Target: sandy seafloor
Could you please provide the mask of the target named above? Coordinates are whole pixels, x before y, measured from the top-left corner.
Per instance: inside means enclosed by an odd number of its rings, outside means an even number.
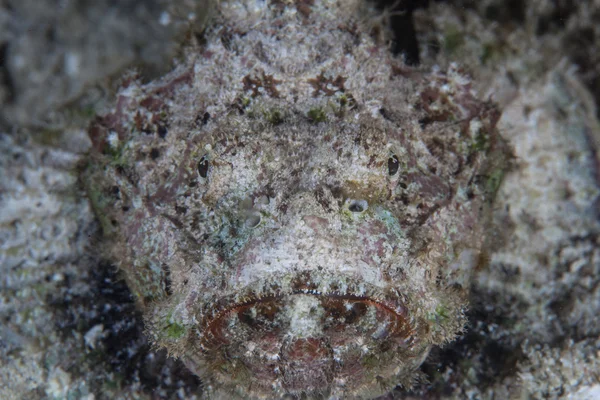
[[[409,55],[424,68],[458,62],[472,74],[481,98],[492,98],[504,110],[498,127],[514,149],[515,160],[499,191],[492,233],[494,237],[489,264],[479,272],[471,291],[470,325],[463,336],[446,347],[434,350],[421,369],[428,380],[409,393],[399,389],[386,398],[555,399],[600,399],[600,178],[598,102],[600,98],[600,0],[456,0],[402,3],[405,13],[384,12],[396,34],[392,49]],[[207,20],[206,2],[187,0],[165,1],[7,0],[0,3],[0,399],[200,398],[202,383],[178,362],[150,349],[144,338],[142,324],[128,289],[108,260],[103,259],[93,212],[77,179],[90,144],[85,129],[95,113],[110,103],[119,76],[135,66],[148,80],[169,70],[187,42],[198,39]]]

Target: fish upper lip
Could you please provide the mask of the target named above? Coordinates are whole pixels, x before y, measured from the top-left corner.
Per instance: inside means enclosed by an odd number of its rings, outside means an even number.
[[[386,295],[377,287],[368,288],[372,285],[362,283],[361,290],[353,290],[354,288],[342,291],[320,291],[315,288],[278,289],[266,290],[261,293],[250,289],[244,293],[225,296],[212,303],[207,305],[200,319],[201,323],[200,339],[201,347],[208,349],[217,337],[216,332],[218,321],[232,313],[255,304],[281,300],[290,296],[305,295],[360,302],[375,306],[392,315],[402,323],[404,335],[410,342],[414,339],[416,330],[412,323],[408,310],[400,295]]]

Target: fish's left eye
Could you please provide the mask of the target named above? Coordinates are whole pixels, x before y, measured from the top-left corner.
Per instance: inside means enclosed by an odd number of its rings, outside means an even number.
[[[207,178],[208,174],[209,166],[209,162],[206,155],[202,157],[202,159],[198,162],[197,167],[197,168],[199,175],[203,178]]]

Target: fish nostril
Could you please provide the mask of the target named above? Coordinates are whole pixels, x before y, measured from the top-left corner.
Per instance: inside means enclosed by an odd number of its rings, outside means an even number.
[[[257,214],[253,214],[248,217],[245,222],[245,226],[248,228],[254,228],[259,225],[259,224],[261,221],[261,216]]]
[[[367,210],[368,206],[368,204],[366,200],[349,200],[348,203],[348,209],[350,212],[357,213],[361,213]]]

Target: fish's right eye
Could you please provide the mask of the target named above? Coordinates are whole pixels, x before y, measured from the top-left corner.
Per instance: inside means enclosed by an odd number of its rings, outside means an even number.
[[[398,172],[399,168],[399,161],[397,156],[393,155],[388,158],[388,172],[390,176],[394,175]]]

